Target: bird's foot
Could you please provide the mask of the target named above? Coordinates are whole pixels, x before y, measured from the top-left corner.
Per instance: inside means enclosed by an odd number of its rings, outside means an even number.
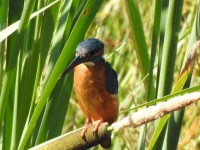
[[[86,133],[88,128],[91,123],[91,122],[88,118],[83,129],[82,133],[81,134],[82,138],[85,138],[85,133]]]
[[[93,131],[93,134],[96,134],[100,125],[101,125],[101,123],[105,122],[103,118],[102,118],[98,121],[97,122]]]

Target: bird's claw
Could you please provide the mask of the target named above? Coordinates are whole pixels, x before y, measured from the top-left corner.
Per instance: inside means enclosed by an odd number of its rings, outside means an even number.
[[[97,120],[97,125],[96,123],[95,127],[93,131],[93,135],[96,135],[98,131],[98,129],[102,122],[103,124],[104,120],[102,117],[98,122]]]
[[[95,126],[93,131],[93,135],[96,135],[98,131],[98,129],[102,122],[103,124],[104,120],[102,117],[101,119],[96,122],[95,121]],[[85,135],[88,129],[90,124],[91,124],[91,122],[88,118],[86,122],[86,123],[82,131],[81,136],[83,138],[85,138]]]
[[[89,125],[91,124],[91,122],[88,118],[81,134],[81,137],[84,138],[85,138],[85,132],[86,134],[88,127],[89,129]]]

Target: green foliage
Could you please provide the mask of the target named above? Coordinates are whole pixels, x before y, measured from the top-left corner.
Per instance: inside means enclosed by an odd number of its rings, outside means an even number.
[[[26,149],[37,145],[62,134],[62,133],[71,131],[84,125],[85,119],[82,113],[78,107],[76,99],[73,93],[73,73],[68,74],[65,78],[58,79],[60,75],[66,66],[74,56],[74,51],[78,43],[85,38],[92,37],[100,38],[105,44],[105,59],[109,61],[118,74],[119,86],[119,98],[120,110],[119,119],[132,113],[132,110],[151,105],[164,101],[174,96],[185,93],[199,90],[199,60],[196,56],[197,61],[183,74],[179,76],[190,52],[190,48],[196,40],[199,34],[199,15],[200,11],[197,7],[195,2],[189,1],[168,1],[162,0],[149,1],[129,0],[125,1],[79,0],[45,0],[32,0],[20,1],[11,0],[0,2],[0,48],[0,148],[6,149]],[[154,123],[149,124],[137,129],[126,129],[120,133],[113,135],[112,142],[113,148],[130,149],[138,148],[139,149],[151,148],[167,149],[170,143],[171,148],[177,148],[178,143],[181,148],[181,143],[184,138],[185,134],[189,132],[185,124],[187,117],[187,110],[172,114],[167,115]],[[193,124],[193,120],[198,117],[196,112],[190,120],[191,124],[198,127],[198,124]],[[169,133],[174,133],[174,129],[180,131],[182,125],[185,129],[172,135]],[[191,150],[197,148],[197,140],[195,140],[196,147],[192,147]],[[174,118],[178,125],[173,124]],[[189,142],[187,144],[191,146]]]

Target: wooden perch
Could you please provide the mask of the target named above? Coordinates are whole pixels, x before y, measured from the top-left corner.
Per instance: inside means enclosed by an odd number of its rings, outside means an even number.
[[[92,124],[88,129],[84,140],[81,136],[81,133],[83,128],[78,129],[69,133],[67,133],[58,137],[41,144],[34,147],[29,150],[64,150],[62,149],[69,150],[67,149],[74,150],[78,150],[87,149],[99,144],[107,140],[111,137],[111,132],[107,131],[108,125],[109,127],[108,123],[103,123],[99,126],[98,131],[98,133],[97,134],[93,134],[93,131],[94,127]]]

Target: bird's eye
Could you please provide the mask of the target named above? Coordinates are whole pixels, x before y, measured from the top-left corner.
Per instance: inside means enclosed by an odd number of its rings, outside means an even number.
[[[93,56],[93,52],[90,52],[89,55],[92,56]]]
[[[92,51],[90,52],[90,56],[92,56],[96,53],[93,51]]]

